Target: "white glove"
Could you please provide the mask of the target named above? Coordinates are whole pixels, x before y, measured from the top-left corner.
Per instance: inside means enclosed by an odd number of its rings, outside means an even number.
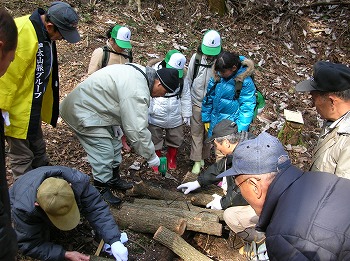
[[[124,134],[120,126],[119,126],[113,125],[115,126],[112,126],[115,137],[119,138],[117,139],[120,140]]]
[[[109,255],[113,255],[111,248],[111,246],[109,244],[105,243],[103,247],[103,251],[109,254]],[[124,244],[125,243],[128,241],[128,238],[126,233],[124,232],[122,232],[120,236],[120,242]]]
[[[183,119],[183,123],[188,126],[190,126],[190,117],[184,117]]]
[[[206,205],[206,208],[221,210],[222,208],[221,203],[221,199],[222,197],[216,194],[213,194],[214,200],[213,200]]]
[[[11,125],[10,124],[10,122],[9,113],[6,111],[2,111],[2,116],[4,120],[4,124],[7,126]]]
[[[160,164],[160,160],[158,156],[157,155],[153,158],[148,160],[147,162],[149,167],[159,166]]]
[[[185,183],[178,186],[177,189],[180,190],[180,188],[185,195],[192,191],[197,189],[201,187],[198,181],[196,180],[197,181],[189,182]]]
[[[113,255],[116,259],[116,261],[127,261],[128,259],[128,249],[119,241],[115,241],[111,246],[111,248]]]

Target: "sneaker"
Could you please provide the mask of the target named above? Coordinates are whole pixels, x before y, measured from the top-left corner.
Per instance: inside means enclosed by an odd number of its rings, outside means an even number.
[[[201,169],[201,163],[200,161],[196,161],[194,164],[194,165],[191,172],[194,174],[199,174]]]
[[[250,243],[246,243],[244,246],[239,249],[239,253],[243,256],[247,258],[247,260],[260,261],[265,261],[269,260],[266,247],[265,240],[259,243],[258,243],[254,241]]]

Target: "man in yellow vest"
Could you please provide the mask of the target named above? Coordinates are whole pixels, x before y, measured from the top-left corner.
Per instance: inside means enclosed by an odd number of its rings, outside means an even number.
[[[50,164],[46,152],[46,145],[42,135],[41,124],[42,120],[55,127],[57,121],[59,109],[59,89],[57,55],[55,41],[64,39],[71,43],[76,43],[81,39],[76,27],[79,19],[77,13],[69,4],[62,2],[53,2],[47,11],[40,8],[36,9],[32,14],[15,19],[18,31],[18,47],[15,54],[15,58],[5,74],[0,80],[0,107],[7,117],[6,121],[5,134],[9,147],[9,155],[14,179],[31,169]]]

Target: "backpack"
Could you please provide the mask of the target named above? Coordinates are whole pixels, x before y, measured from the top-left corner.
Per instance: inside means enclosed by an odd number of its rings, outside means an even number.
[[[195,58],[194,71],[192,80],[193,80],[197,77],[200,65],[201,66],[202,66],[206,68],[211,68],[214,63],[215,59],[212,63],[208,64],[202,64],[200,63],[202,58],[202,53],[196,52]]]
[[[266,104],[266,99],[262,92],[258,89],[256,83],[255,83],[253,75],[251,75],[251,77],[256,88],[256,94],[255,92],[256,98],[256,106],[255,104],[253,119],[255,119],[257,115],[261,113]],[[220,82],[216,81],[215,81],[213,86],[212,87],[209,92],[207,92],[203,100],[204,104],[207,104],[209,96],[215,91],[216,85]],[[235,82],[235,88],[236,86],[235,95],[235,99],[238,99],[242,88],[242,82]]]
[[[127,55],[123,53],[120,53],[110,50],[106,45],[102,47],[103,51],[102,63],[102,67],[100,68],[106,67],[109,61],[110,55],[110,53],[112,53],[120,55],[127,59],[129,59],[129,63],[132,63],[133,59],[132,52],[133,51],[129,50]]]

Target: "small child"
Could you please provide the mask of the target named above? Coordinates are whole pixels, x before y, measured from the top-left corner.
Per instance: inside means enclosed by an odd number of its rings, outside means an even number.
[[[168,94],[163,97],[152,98],[150,103],[149,114],[149,129],[152,135],[152,141],[156,149],[156,153],[160,158],[164,140],[167,147],[167,155],[166,153],[168,169],[177,169],[176,160],[178,148],[180,147],[184,139],[184,135],[183,124],[190,125],[190,118],[192,114],[191,107],[191,99],[189,90],[187,85],[184,86],[183,82],[184,72],[184,66],[186,62],[185,56],[177,50],[170,50],[168,52],[163,60],[153,60],[148,63],[148,66],[152,66],[156,70],[160,69],[164,67],[178,69],[180,81],[180,85],[177,92]],[[158,172],[158,167],[153,167],[154,172]],[[163,130],[165,130],[165,137],[163,137]]]

